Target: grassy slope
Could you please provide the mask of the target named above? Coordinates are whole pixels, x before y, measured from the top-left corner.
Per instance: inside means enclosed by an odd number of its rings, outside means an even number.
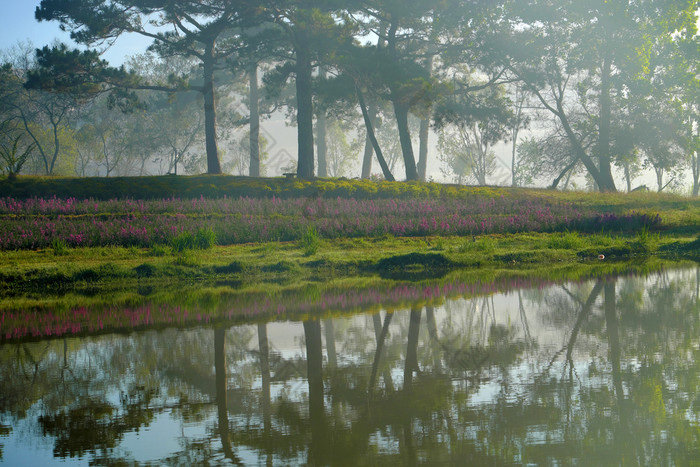
[[[218,246],[210,250],[174,253],[167,248],[147,249],[112,247],[68,250],[59,254],[52,250],[0,252],[0,308],[15,307],[21,302],[34,307],[45,301],[44,292],[53,291],[57,297],[76,290],[85,295],[163,284],[227,282],[238,287],[265,284],[347,277],[360,274],[378,274],[390,278],[394,277],[432,275],[435,270],[470,269],[478,268],[491,271],[519,269],[544,277],[570,278],[601,266],[597,255],[604,254],[606,263],[662,257],[673,261],[700,258],[695,237],[700,229],[700,201],[676,196],[641,193],[627,194],[595,194],[522,189],[457,187],[450,185],[332,180],[306,181],[222,176],[166,177],[87,179],[21,178],[14,182],[0,179],[0,196],[73,196],[79,198],[151,198],[159,196],[189,197],[204,196],[351,196],[365,198],[463,197],[468,195],[533,197],[556,202],[570,202],[593,207],[601,212],[661,214],[663,222],[659,232],[629,236],[530,233],[513,235],[494,235],[475,238],[448,237],[406,238],[385,237],[356,239],[322,240],[316,253],[306,256],[301,245],[294,243],[273,243]]]
[[[529,197],[557,202],[568,202],[593,207],[603,212],[612,212],[619,214],[634,212],[662,215],[666,226],[673,229],[680,228],[697,229],[700,224],[700,199],[664,194],[638,192],[632,193],[598,193],[570,192],[536,189],[500,187],[472,187],[420,182],[375,182],[364,180],[330,179],[319,179],[312,181],[277,178],[254,178],[223,175],[201,175],[197,176],[159,176],[137,177],[86,178],[21,177],[13,181],[0,177],[0,197],[24,198],[29,197],[66,197],[103,199],[122,198],[140,199],[209,197],[236,197],[240,196],[261,197],[290,197],[309,196],[371,198],[392,198],[453,197],[462,198],[470,195],[518,197]]]

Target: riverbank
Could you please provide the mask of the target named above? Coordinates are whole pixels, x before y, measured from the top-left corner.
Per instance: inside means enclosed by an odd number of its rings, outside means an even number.
[[[37,309],[54,307],[64,302],[75,305],[82,300],[108,303],[129,301],[131,296],[144,295],[143,291],[194,289],[216,285],[240,292],[262,290],[270,291],[299,288],[309,283],[352,280],[416,281],[443,277],[455,271],[470,273],[475,279],[503,274],[550,280],[576,280],[602,274],[619,274],[631,268],[644,271],[700,260],[700,242],[689,237],[642,233],[632,237],[617,237],[602,235],[586,235],[570,232],[549,234],[535,233],[481,236],[468,238],[454,237],[398,238],[394,237],[320,240],[314,253],[308,255],[302,242],[268,242],[176,251],[168,247],[155,248],[113,247],[25,250],[0,252],[0,309]]]
[[[111,300],[118,292],[195,285],[223,284],[233,289],[274,289],[273,285],[372,277],[387,280],[412,280],[440,277],[452,271],[516,271],[545,280],[573,280],[590,273],[621,272],[629,263],[658,265],[700,260],[700,200],[652,193],[603,194],[486,187],[462,187],[429,183],[376,182],[335,179],[310,181],[219,176],[167,177],[104,179],[64,179],[20,177],[16,182],[0,179],[0,228],[0,309],[42,308],[70,294]],[[47,196],[52,191],[62,195],[77,190],[73,197]]]

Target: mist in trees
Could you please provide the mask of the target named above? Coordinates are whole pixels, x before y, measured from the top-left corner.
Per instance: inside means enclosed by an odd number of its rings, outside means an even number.
[[[461,183],[522,185],[631,191],[639,186],[699,194],[700,174],[698,151],[698,64],[697,1],[588,2],[527,0],[422,2],[410,5],[392,0],[361,2],[225,2],[169,3],[160,7],[140,0],[62,2],[58,0],[43,0],[35,12],[38,20],[55,22],[70,33],[75,42],[93,49],[75,49],[56,44],[34,51],[28,44],[5,52],[0,77],[0,114],[14,132],[4,144],[21,156],[31,146],[20,172],[50,175],[132,175],[166,173],[231,173],[254,176],[280,174],[282,152],[292,155],[298,177],[331,176],[417,180],[438,179]],[[125,60],[125,66],[113,66],[98,57],[104,47],[126,33],[139,34],[151,42],[148,53]],[[282,120],[294,128],[295,136],[270,122]]]

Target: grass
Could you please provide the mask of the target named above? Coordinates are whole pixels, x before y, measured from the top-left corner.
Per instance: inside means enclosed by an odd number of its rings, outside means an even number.
[[[554,234],[531,233],[486,236],[476,239],[457,237],[407,238],[393,237],[354,239],[326,239],[322,241],[310,234],[310,248],[295,242],[217,246],[206,249],[188,249],[180,251],[166,247],[150,248],[119,247],[79,248],[67,249],[58,257],[52,249],[0,252],[0,296],[15,295],[21,292],[56,291],[83,286],[88,283],[93,287],[117,281],[127,286],[146,277],[161,280],[207,281],[234,274],[244,275],[247,281],[264,281],[287,276],[302,279],[317,275],[321,270],[327,277],[341,277],[359,274],[371,274],[381,270],[383,264],[392,264],[392,259],[412,254],[433,258],[421,265],[419,260],[411,264],[428,270],[434,267],[436,254],[442,258],[439,268],[453,269],[478,267],[495,269],[516,267],[527,269],[593,261],[602,253],[608,261],[622,262],[660,252],[668,259],[700,257],[700,244],[694,237],[662,236],[641,232],[633,237],[615,237],[602,235]]]
[[[571,249],[576,250],[580,249],[587,243],[585,239],[580,236],[577,232],[567,232],[553,235],[549,238],[548,247],[552,249]]]
[[[482,236],[477,239],[476,237],[472,237],[472,239],[467,239],[458,247],[457,251],[464,254],[471,252],[481,252],[485,254],[493,253],[496,248],[496,242],[493,237],[487,236]]]
[[[317,179],[313,181],[291,180],[280,178],[256,178],[221,175],[192,176],[113,177],[107,178],[70,178],[22,176],[13,181],[0,176],[0,197],[26,198],[31,197],[70,197],[101,200],[117,198],[141,199],[219,197],[273,197],[290,198],[303,196],[333,198],[388,199],[462,198],[473,195],[488,197],[536,198],[552,203],[572,203],[578,206],[622,214],[635,212],[652,216],[661,213],[666,227],[690,233],[700,225],[700,199],[648,192],[620,193],[586,193],[574,191],[570,192],[536,189],[497,187],[471,187],[432,183],[406,182],[373,182],[365,180],[330,179]]]
[[[315,254],[319,250],[320,244],[320,237],[318,232],[315,226],[310,225],[302,235],[300,242],[300,246],[303,251],[304,256],[311,256]]]
[[[184,232],[175,237],[172,241],[170,246],[174,252],[182,253],[186,251],[195,249],[204,250],[212,248],[216,242],[216,233],[210,228],[200,228],[193,234],[189,232]]]
[[[660,213],[663,221],[653,231],[645,227],[631,233],[609,232],[582,233],[574,230],[554,233],[531,232],[467,236],[396,236],[389,234],[373,237],[341,238],[323,238],[312,223],[293,241],[218,245],[215,232],[207,227],[176,236],[172,242],[144,247],[130,246],[72,247],[60,240],[53,241],[49,247],[35,250],[0,251],[0,309],[14,309],[31,304],[34,308],[75,298],[75,294],[93,297],[99,295],[109,298],[119,292],[132,301],[135,291],[229,282],[247,290],[270,290],[271,285],[315,283],[332,281],[377,280],[377,274],[395,280],[436,277],[461,271],[479,271],[485,275],[507,270],[548,278],[557,275],[567,278],[596,271],[628,267],[629,261],[653,263],[660,261],[700,260],[700,238],[696,237],[700,224],[700,200],[649,193],[615,194],[578,193],[491,187],[476,188],[434,184],[374,182],[327,179],[312,181],[217,176],[95,179],[70,179],[34,177],[21,177],[14,181],[0,178],[0,196],[70,196],[100,199],[109,196],[150,199],[170,196],[183,198],[205,196],[354,197],[360,199],[460,199],[473,195],[496,198],[509,197],[536,199],[541,203],[569,203],[622,216],[640,212],[652,218]]]
[[[69,248],[66,242],[60,239],[56,238],[52,242],[51,246],[53,250],[54,255],[59,256],[64,256],[64,255],[68,254]]]
[[[284,320],[305,320],[312,316],[323,317],[384,309],[390,311],[410,306],[437,306],[447,297],[469,297],[522,288],[540,287],[565,280],[572,281],[629,273],[646,274],[666,268],[670,264],[658,258],[652,257],[643,262],[594,262],[541,266],[525,270],[506,268],[477,268],[452,270],[443,274],[423,276],[419,282],[413,277],[381,277],[364,275],[345,277],[325,276],[321,278],[303,275],[303,270],[295,269],[295,263],[281,261],[274,266],[288,272],[292,269],[296,278],[291,281],[248,282],[232,280],[159,283],[156,278],[149,278],[150,268],[143,266],[136,268],[143,273],[137,287],[72,288],[64,294],[52,294],[40,296],[22,295],[4,299],[0,304],[0,316],[3,320],[3,330],[10,333],[0,338],[19,339],[26,337],[59,337],[70,334],[124,332],[147,326],[151,328],[208,324]],[[446,261],[441,253],[399,255],[394,262],[413,264],[426,260],[442,264]],[[115,275],[120,270],[112,265],[102,269]],[[230,268],[237,271],[240,266],[231,264]]]

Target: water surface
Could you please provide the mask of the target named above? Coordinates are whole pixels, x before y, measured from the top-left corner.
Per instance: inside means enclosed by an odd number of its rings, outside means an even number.
[[[691,465],[700,463],[700,305],[698,299],[700,268],[658,272],[647,276],[602,277],[582,282],[495,285],[406,283],[389,290],[340,295],[307,293],[305,298],[259,296],[236,306],[296,317],[290,321],[250,312],[248,320],[210,320],[202,309],[188,310],[178,306],[169,325],[161,306],[119,312],[104,310],[101,324],[78,309],[54,313],[50,326],[33,321],[22,329],[7,315],[0,324],[0,465],[215,465],[228,463],[246,465]],[[199,314],[199,319],[185,320],[181,316]],[[127,323],[109,328],[103,323]]]

